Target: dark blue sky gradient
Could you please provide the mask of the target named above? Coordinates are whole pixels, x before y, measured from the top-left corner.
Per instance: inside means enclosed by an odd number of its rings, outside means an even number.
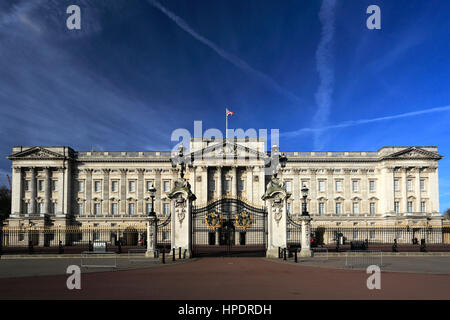
[[[9,1],[0,2],[0,155],[0,184],[6,183],[5,174],[10,171],[10,162],[6,158],[13,145],[68,145],[78,150],[169,150],[175,144],[169,140],[173,130],[179,128],[193,129],[193,120],[203,120],[203,128],[225,128],[224,109],[227,105],[235,114],[230,120],[230,128],[279,128],[281,150],[376,150],[385,145],[437,145],[442,156],[450,156],[450,110],[325,130],[316,135],[310,132],[292,133],[305,128],[321,128],[346,122],[390,116],[450,105],[450,2],[442,0],[414,1],[337,1],[331,12],[334,18],[332,40],[326,51],[326,66],[331,78],[329,114],[321,124],[313,120],[320,106],[317,99],[320,95],[317,50],[324,36],[319,15],[322,4],[319,0],[272,1],[220,0],[159,1],[161,5],[184,21],[194,31],[228,54],[249,64],[251,72],[231,62],[184,30],[149,1],[141,0],[66,0]],[[440,163],[441,212],[450,207],[450,161],[446,157]],[[69,31],[66,27],[66,7],[78,3],[82,10],[82,31]],[[382,29],[374,31],[366,29],[366,8],[373,3],[381,7]],[[272,82],[264,81],[258,73],[270,78]]]

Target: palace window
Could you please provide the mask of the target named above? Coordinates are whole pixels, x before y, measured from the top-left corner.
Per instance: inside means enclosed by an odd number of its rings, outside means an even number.
[[[95,181],[94,184],[94,191],[97,192],[101,192],[101,181]]]
[[[148,214],[152,212],[152,203],[146,203],[146,213]]]
[[[41,202],[39,204],[39,213],[42,214],[44,213],[44,204],[45,203]]]
[[[38,187],[39,191],[43,191],[44,189],[44,182],[43,180],[39,180],[38,183]]]
[[[216,181],[213,180],[209,181],[209,191],[215,191],[215,182]]]
[[[135,189],[135,181],[129,181],[129,192],[133,192],[137,191]]]
[[[230,190],[230,180],[224,180],[224,190],[227,192],[231,191]]]
[[[111,206],[111,212],[113,215],[117,215],[118,213],[118,204],[116,203],[112,203]]]
[[[78,181],[78,192],[84,192],[84,181]]]
[[[146,181],[146,191],[148,191],[153,185],[153,181]]]
[[[53,202],[53,213],[56,214],[57,212],[57,202]]]
[[[57,191],[58,187],[58,181],[56,180],[52,180],[52,191]]]
[[[356,240],[358,239],[358,231],[356,230],[354,231],[353,232],[353,239]]]
[[[78,203],[78,214],[81,215],[83,214],[83,203]]]
[[[244,180],[239,180],[239,191],[241,191],[241,192],[245,190],[245,185]]]
[[[100,203],[95,203],[94,206],[94,214],[96,215],[100,215],[101,213],[101,207]]]
[[[29,191],[30,189],[30,180],[25,180],[25,182],[24,187],[25,191]]]
[[[374,180],[370,180],[369,183],[369,190],[370,192],[374,192],[375,190],[375,182]]]
[[[163,182],[163,188],[164,192],[169,192],[170,190],[170,181],[166,180]]]
[[[342,214],[342,204],[341,202],[337,202],[336,205],[336,214]]]
[[[169,215],[170,213],[170,204],[168,203],[164,203],[163,206],[163,214],[165,215]]]
[[[353,192],[358,192],[359,188],[358,189],[359,185],[358,187],[358,181],[354,180],[353,182],[352,180],[352,188]]]
[[[399,213],[400,212],[400,208],[399,203],[400,202],[396,201],[394,203],[394,209],[395,213]]]
[[[336,180],[336,192],[342,192],[342,181],[338,180],[337,182]]]
[[[424,213],[426,212],[426,203],[427,202],[423,201],[421,203],[421,212]]]
[[[287,213],[290,214],[291,212],[291,203],[289,202],[288,201],[287,206],[286,210],[287,208]]]
[[[325,192],[325,182],[326,181],[320,180],[318,185],[319,191],[320,192]]]
[[[369,234],[369,238],[372,240],[376,239],[375,238],[375,230],[370,230]]]
[[[284,183],[285,191],[287,192],[291,192],[292,190],[292,182],[290,181],[285,181]]]
[[[398,179],[394,179],[394,191],[398,191],[400,190],[399,185],[399,181]]]
[[[129,215],[134,215],[135,213],[135,204],[133,203],[129,203],[128,211]]]
[[[31,204],[29,203],[24,204],[26,205],[26,213],[31,213]]]
[[[115,181],[112,181],[111,186],[111,191],[114,192],[118,192],[118,186],[119,184],[117,180],[113,180]]]
[[[413,211],[413,203],[412,201],[408,201],[407,204],[407,209],[408,213],[412,213]]]
[[[375,214],[375,202],[370,202],[370,214]]]
[[[423,191],[425,190],[425,180],[424,179],[420,179],[420,190]]]
[[[408,179],[407,182],[407,187],[408,191],[412,191],[413,190],[413,186],[412,179]]]
[[[359,212],[359,203],[357,202],[353,202],[353,212],[354,214],[358,214]]]
[[[325,213],[325,204],[324,202],[320,202],[319,205],[319,214],[321,215]]]

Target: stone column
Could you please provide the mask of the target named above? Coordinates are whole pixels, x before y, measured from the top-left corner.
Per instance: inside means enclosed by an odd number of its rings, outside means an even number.
[[[63,209],[64,203],[64,168],[59,168],[57,169],[58,177],[58,212],[55,214],[60,215],[62,215],[64,211],[64,207]]]
[[[161,204],[162,184],[161,175],[162,169],[155,169],[155,184],[156,192],[154,204],[155,206],[154,212],[155,211],[157,215],[161,213],[162,211]]]
[[[420,181],[420,172],[419,168],[414,168],[413,171],[415,174],[415,181],[414,192],[416,200],[415,207],[415,211],[421,213],[421,200]]]
[[[107,216],[110,210],[110,207],[109,202],[110,204],[109,198],[110,186],[109,188],[110,172],[111,170],[107,168],[106,167],[103,171],[104,178],[103,179],[103,213],[106,217]]]
[[[63,179],[64,183],[63,184],[63,211],[62,213],[66,215],[70,213],[71,212],[72,186],[72,169],[70,163],[67,163],[64,168]]]
[[[222,168],[221,166],[217,166],[217,180],[216,193],[216,197],[219,198],[221,197],[223,193],[222,192]]]
[[[316,172],[317,174],[317,169],[310,169],[310,175],[311,173],[310,180],[310,185],[309,187],[311,196],[310,197],[310,208],[309,213],[313,212],[318,213],[317,198],[317,193],[318,189],[317,182],[316,178],[317,180]],[[302,207],[300,205],[300,211]],[[343,210],[344,213],[344,207],[342,210]]]
[[[439,213],[439,198],[438,177],[438,168],[434,166],[431,167],[427,169],[428,173],[429,180],[428,185],[428,193],[430,200],[430,205],[429,203],[430,208],[426,211],[428,211],[432,213]]]
[[[287,202],[289,195],[284,191],[283,186],[279,179],[272,179],[270,185],[270,186],[262,198],[264,201],[268,210],[268,245],[266,253],[266,258],[278,258],[278,251],[280,247],[282,249],[287,248]]]
[[[334,178],[333,173],[334,175],[334,169],[326,169],[327,173],[327,188],[326,192],[327,196],[327,207],[325,211],[325,213],[329,213],[330,214],[334,213],[335,209],[334,201],[334,197],[335,185]]]
[[[51,200],[50,201],[51,195],[51,176],[50,172],[51,172],[49,167],[45,167],[44,170],[44,196],[44,213],[48,213],[47,214],[51,212],[50,208]]]
[[[361,189],[360,191],[362,196],[362,200],[361,203],[362,207],[360,213],[365,213],[369,214],[370,212],[369,204],[368,200],[369,196],[368,188],[369,190],[368,183],[368,177],[367,175],[368,169],[361,169],[361,177],[362,177],[360,181],[361,183]]]
[[[138,174],[137,191],[137,213],[139,214],[143,214],[145,213],[144,202],[144,194],[145,190],[144,179],[144,175],[145,169],[141,168],[140,168],[138,169],[137,170]]]
[[[236,166],[232,166],[232,173],[231,190],[232,196],[235,197],[237,196],[237,170]]]
[[[247,178],[246,189],[247,201],[250,201],[248,202],[253,203],[253,166],[247,166],[246,171],[247,169]]]
[[[19,215],[23,210],[23,185],[22,168],[20,167],[14,166],[13,169],[12,181],[11,200],[12,198],[11,205],[11,211],[12,215]]]
[[[294,169],[293,172],[294,172],[293,189],[292,188],[293,196],[293,204],[291,210],[292,210],[292,214],[297,214],[295,213],[301,212],[300,205],[300,201],[301,187],[299,177],[300,169]]]
[[[31,198],[30,200],[31,210],[31,214],[37,214],[37,205],[36,201],[37,195],[37,189],[36,174],[36,170],[35,166],[30,168],[31,172],[30,191]]]
[[[157,220],[156,216],[152,216],[154,217],[149,217],[147,223],[147,250],[145,256],[149,258],[156,258],[157,254]]]
[[[405,166],[404,168],[401,168],[401,198],[402,196],[401,213],[403,210],[403,213],[407,214],[407,201],[408,203],[407,194],[407,174]]]
[[[380,209],[382,214],[385,215],[394,212],[394,203],[395,199],[394,194],[395,194],[394,187],[394,167],[385,167],[380,170],[381,171],[380,178],[381,187],[376,189],[379,195],[380,201]]]
[[[344,187],[343,185],[344,191],[344,205],[343,212],[344,214],[348,214],[348,213],[352,214],[353,212],[351,197],[351,176],[350,178],[351,173],[351,169],[344,169]]]
[[[300,219],[302,221],[301,236],[301,247],[300,256],[303,257],[310,257],[312,256],[312,252],[310,248],[310,242],[311,224],[311,220],[310,216],[301,216]]]
[[[168,197],[171,201],[171,206],[173,214],[171,219],[172,247],[176,249],[181,248],[182,252],[186,251],[186,256],[187,258],[191,257],[192,233],[192,215],[191,217],[192,202],[196,200],[195,195],[191,193],[191,191],[188,186],[186,180],[180,179],[174,183],[174,187]]]
[[[88,215],[92,215],[93,214],[92,205],[92,169],[85,169],[86,177],[86,213],[84,214]]]
[[[127,203],[126,199],[127,187],[127,173],[128,169],[124,168],[120,169],[121,176],[120,181],[120,204],[119,213],[124,216],[127,212],[127,207],[126,209]]]

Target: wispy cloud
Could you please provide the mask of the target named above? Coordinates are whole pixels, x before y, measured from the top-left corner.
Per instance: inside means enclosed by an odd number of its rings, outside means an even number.
[[[316,134],[316,133],[334,129],[343,128],[372,123],[410,117],[426,114],[440,112],[450,111],[450,106],[445,106],[443,107],[439,107],[410,112],[395,115],[380,117],[369,119],[363,119],[351,121],[346,121],[338,124],[316,128],[303,128],[298,130],[282,133],[280,133],[280,136],[290,137],[294,137],[298,136],[302,134],[311,133]]]
[[[160,3],[154,0],[148,0],[149,3],[163,13],[183,30],[189,34],[194,38],[214,51],[221,57],[242,70],[254,76],[266,85],[274,89],[274,90],[288,98],[294,102],[300,102],[303,100],[294,94],[281,86],[273,79],[264,73],[254,68],[240,58],[226,51],[218,46],[210,40],[201,35],[196,31],[181,18],[169,10]]]
[[[320,83],[317,91],[315,95],[316,103],[318,108],[313,118],[313,121],[318,128],[323,127],[327,122],[329,117],[331,105],[331,98],[333,93],[334,77],[334,71],[332,59],[332,49],[335,30],[334,22],[335,18],[334,10],[336,4],[336,0],[323,0],[319,14],[319,18],[322,24],[321,37],[316,53],[316,67],[319,74]],[[321,149],[321,130],[314,130],[314,145],[316,149]]]

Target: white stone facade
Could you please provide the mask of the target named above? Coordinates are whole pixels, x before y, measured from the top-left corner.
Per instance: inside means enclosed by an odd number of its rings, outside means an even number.
[[[77,152],[69,147],[31,147],[19,146],[13,148],[12,153],[8,158],[12,161],[12,209],[9,226],[43,225],[47,218],[61,225],[69,225],[77,221],[84,225],[108,226],[145,224],[151,205],[151,199],[147,189],[151,182],[156,188],[155,210],[159,216],[168,216],[173,209],[167,196],[179,174],[172,161],[176,153],[164,151],[158,152]],[[377,151],[365,152],[284,152],[288,160],[279,175],[291,197],[287,200],[288,209],[293,216],[301,214],[301,187],[306,184],[309,189],[307,203],[314,225],[351,225],[368,223],[383,224],[426,224],[441,225],[442,219],[439,209],[438,162],[441,158],[436,146],[422,147],[383,147]],[[186,176],[197,199],[192,205],[200,205],[223,196],[239,197],[258,206],[265,205],[262,197],[271,178],[271,152],[266,151],[266,143],[255,138],[219,140],[193,138],[187,153],[191,160],[188,165]]]

